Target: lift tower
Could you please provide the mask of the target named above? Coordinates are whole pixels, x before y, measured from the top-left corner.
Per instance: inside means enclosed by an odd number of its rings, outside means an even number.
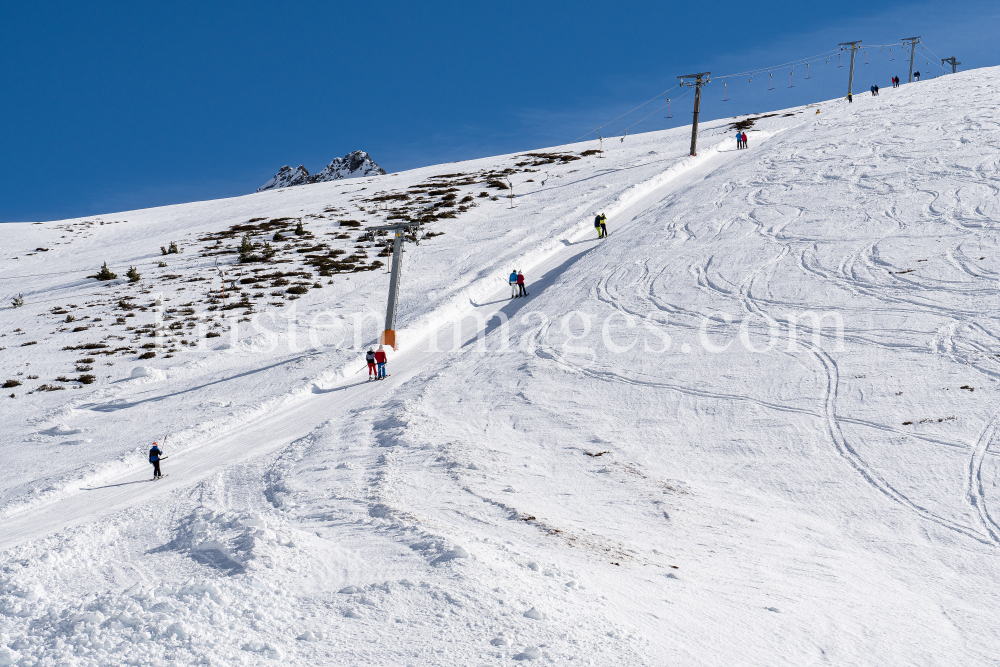
[[[953,55],[952,57],[941,59],[942,65],[946,64],[946,63],[951,65],[953,74],[957,72],[957,66],[962,64],[961,62],[957,62],[955,57]]]
[[[851,56],[849,74],[848,96],[852,96],[853,79],[855,59],[856,51],[860,49],[861,40],[843,43],[838,45],[841,50],[849,49]]]
[[[909,72],[908,83],[912,83],[913,79],[913,66],[915,54],[915,47],[921,37],[916,35],[916,37],[904,38],[900,41],[909,42],[911,53],[909,68]]]
[[[681,80],[683,85],[694,85],[696,89],[695,94],[691,147],[690,152],[691,156],[696,156],[698,124],[699,118],[700,104],[701,88],[708,80],[703,81],[703,77],[710,77],[711,71],[695,74],[678,76],[677,78]],[[694,84],[687,83],[684,79],[696,79]]]
[[[401,266],[401,259],[406,231],[414,230],[414,242],[418,243],[416,233],[420,226],[418,222],[403,223],[370,227],[366,227],[366,231],[373,233],[377,231],[393,232],[393,244],[390,282],[385,324],[384,330],[380,337],[380,344],[390,346],[396,351],[396,334],[395,327]]]

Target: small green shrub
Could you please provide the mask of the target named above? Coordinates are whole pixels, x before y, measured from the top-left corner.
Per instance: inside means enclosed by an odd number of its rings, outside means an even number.
[[[157,354],[153,351],[149,351],[139,355],[138,359],[142,360],[154,358]]]
[[[92,384],[96,379],[95,375],[89,374],[83,374],[77,378],[77,382],[84,384]]]
[[[214,338],[219,337],[222,335],[220,333],[216,332],[208,332],[205,337],[208,338]]]
[[[13,388],[21,385],[22,383],[16,380],[11,379],[4,382],[2,386],[3,389],[9,388]]]
[[[64,321],[67,323],[71,323],[72,322],[76,319],[74,315],[69,314]]]
[[[137,269],[133,265],[126,274],[130,282],[138,282],[141,277]]]
[[[254,252],[255,248],[249,232],[244,235],[241,245],[238,248],[239,256],[239,260],[242,264],[260,260]]]
[[[163,261],[159,261],[157,265],[159,268],[163,268],[167,267],[167,263]]]
[[[12,298],[12,308],[16,308],[20,307],[24,305],[24,299],[22,294],[18,294],[17,296]]]
[[[291,287],[287,291],[288,294],[294,294],[298,295],[307,293],[308,289],[307,287],[300,285],[296,285]]]
[[[96,275],[87,277],[95,278],[101,281],[106,281],[118,278],[118,276],[109,269],[105,261],[100,271]]]
[[[297,236],[302,236],[306,234],[306,232],[304,229],[303,224],[301,220],[299,220],[295,229],[294,232]]]

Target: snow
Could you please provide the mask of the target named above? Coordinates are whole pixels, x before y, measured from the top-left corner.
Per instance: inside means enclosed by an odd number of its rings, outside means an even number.
[[[1000,67],[969,72],[785,112],[755,122],[746,151],[736,151],[728,121],[702,123],[699,157],[687,156],[688,129],[630,136],[601,156],[537,165],[523,153],[198,203],[51,223],[7,225],[0,271],[0,381],[19,381],[4,392],[0,461],[0,664],[352,664],[835,665],[995,664],[1000,644],[994,616],[1000,570],[1000,473],[995,448],[1000,321],[991,308],[1000,272],[997,156]],[[362,201],[408,191],[444,191],[448,183],[513,167],[514,201],[482,182],[454,186],[477,205],[425,225],[434,235],[406,248],[398,316],[400,349],[390,353],[388,380],[366,382],[363,357],[382,325],[388,280],[384,268],[319,276],[298,250],[327,237],[371,263],[380,251],[343,222],[384,223],[398,200]],[[235,248],[242,234],[199,241],[253,219],[302,219],[313,235],[284,246],[267,269],[312,271],[307,291],[294,300],[245,283],[253,309],[219,310],[216,259],[232,281],[253,277],[253,267],[210,248]],[[166,435],[165,479],[152,483],[145,451]],[[531,297],[510,301],[507,274],[522,269]],[[610,238],[598,242],[591,221],[607,213]],[[120,278],[103,283],[90,278],[105,260]],[[591,143],[552,149],[580,156]],[[143,275],[137,284],[123,278],[130,265]],[[171,240],[185,252],[160,255]],[[5,307],[20,292],[25,306]]]

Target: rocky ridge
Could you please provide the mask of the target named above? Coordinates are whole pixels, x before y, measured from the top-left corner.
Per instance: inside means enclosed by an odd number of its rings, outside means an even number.
[[[302,164],[296,170],[287,165],[282,167],[269,181],[255,191],[262,192],[268,190],[350,178],[378,175],[382,175],[386,173],[365,151],[355,151],[341,158],[336,158],[317,174],[311,175]]]

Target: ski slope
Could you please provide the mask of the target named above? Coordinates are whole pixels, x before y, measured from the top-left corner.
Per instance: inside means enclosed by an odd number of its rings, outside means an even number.
[[[407,248],[400,301],[400,349],[390,356],[388,380],[375,383],[356,372],[380,327],[388,278],[383,269],[334,276],[295,300],[257,305],[247,322],[209,308],[216,258],[199,251],[195,239],[256,218],[302,217],[317,237],[342,233],[337,218],[386,215],[361,201],[372,193],[399,193],[442,175],[483,173],[525,161],[522,153],[369,178],[264,192],[244,197],[53,223],[7,225],[0,267],[0,368],[16,397],[1,399],[6,426],[0,441],[0,664],[346,664],[835,665],[997,664],[1000,642],[993,613],[1000,588],[1000,470],[995,447],[1000,323],[994,303],[1000,268],[997,235],[1000,68],[953,75],[855,98],[788,110],[754,122],[747,151],[737,151],[729,120],[703,124],[698,158],[687,157],[687,129],[629,136],[606,153],[514,173],[514,201],[477,197],[484,185],[461,187],[478,205],[427,227],[442,234]],[[192,344],[142,361],[136,325],[150,325],[185,300],[191,304]],[[95,382],[57,391],[29,391],[69,373],[87,351],[62,349],[98,339],[133,350],[94,358]],[[144,451],[167,433],[166,479],[152,483]],[[104,263],[144,274],[139,283],[86,279]],[[523,269],[530,297],[511,300],[506,275]],[[591,225],[595,213],[606,212],[611,236],[599,242]],[[127,320],[116,303],[129,296],[148,307]],[[175,239],[187,248],[163,257],[157,249]],[[592,149],[584,143],[535,153]],[[235,276],[231,254],[219,262]],[[25,306],[5,307],[20,292]]]

